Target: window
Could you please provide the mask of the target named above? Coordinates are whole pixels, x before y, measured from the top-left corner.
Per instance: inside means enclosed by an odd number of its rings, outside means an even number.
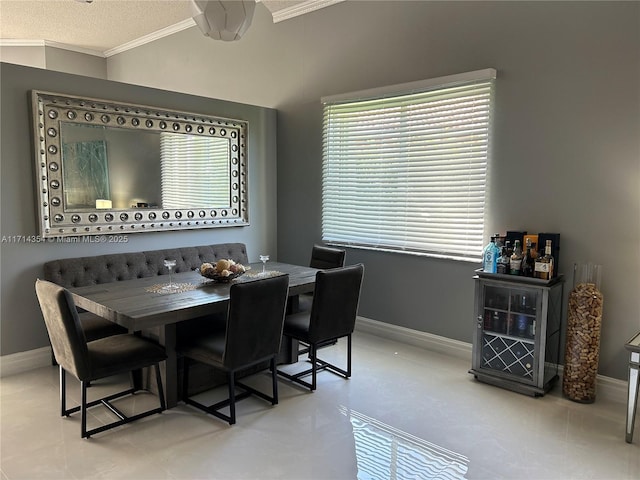
[[[365,248],[410,252],[450,258],[478,261],[482,257],[487,166],[489,151],[490,116],[492,104],[495,70],[489,69],[448,77],[324,98],[322,231],[325,242]]]

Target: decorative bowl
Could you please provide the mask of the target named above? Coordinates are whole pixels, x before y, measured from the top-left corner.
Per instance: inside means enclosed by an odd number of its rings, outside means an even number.
[[[244,274],[248,267],[244,267],[242,264],[236,263],[232,260],[226,259],[222,259],[215,263],[203,263],[198,270],[203,277],[213,280],[219,283],[227,283],[235,279]]]
[[[212,271],[206,272],[208,271],[202,272],[201,270],[200,274],[205,278],[213,280],[218,283],[228,283],[244,274],[244,272],[233,273],[227,276],[220,275],[218,272],[210,272]]]

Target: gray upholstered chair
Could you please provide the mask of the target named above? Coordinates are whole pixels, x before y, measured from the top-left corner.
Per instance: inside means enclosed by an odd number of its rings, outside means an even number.
[[[343,267],[345,263],[346,251],[342,249],[315,244],[313,247],[309,266],[313,268],[322,269],[324,270],[329,269]],[[313,293],[306,293],[298,295],[297,311],[310,311],[313,300]]]
[[[273,277],[233,284],[230,288],[230,297],[226,324],[225,328],[219,331],[178,341],[176,352],[184,357],[183,382],[183,400],[188,404],[196,407],[233,425],[236,421],[235,402],[253,394],[274,404],[278,404],[277,377],[275,363],[280,348],[289,281],[288,275]],[[226,374],[228,385],[228,398],[213,405],[204,405],[189,397],[189,368],[192,361],[206,364]],[[271,371],[272,395],[268,395],[236,380],[237,375],[251,367],[268,363]],[[221,410],[229,406],[229,415],[224,414]],[[236,386],[244,391],[236,395]]]
[[[55,360],[59,364],[60,380],[61,415],[66,416],[81,411],[81,437],[84,438],[162,411],[166,408],[159,367],[159,363],[167,358],[164,348],[149,340],[132,334],[113,335],[87,343],[72,296],[66,289],[54,283],[37,279],[35,289],[53,349]],[[127,416],[111,404],[112,400],[135,393],[138,389],[132,388],[89,402],[87,400],[87,382],[145,368],[151,366],[155,367],[160,407],[131,416]],[[87,409],[100,404],[104,405],[118,417],[116,421],[87,431]],[[68,410],[66,404],[66,371],[81,381],[81,404]]]
[[[317,383],[317,372],[325,369],[349,379],[351,375],[351,337],[354,330],[364,269],[362,264],[321,271],[316,273],[315,290],[311,311],[294,313],[286,316],[283,333],[308,346],[297,353],[308,353],[311,368],[298,373],[292,374],[279,370],[278,374],[308,388],[312,391],[316,389]],[[336,366],[318,358],[317,353],[318,348],[330,342],[347,336],[347,365],[346,370]],[[301,378],[312,374],[311,384]]]

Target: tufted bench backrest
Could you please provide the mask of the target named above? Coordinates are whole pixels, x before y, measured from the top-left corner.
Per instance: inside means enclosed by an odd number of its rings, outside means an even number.
[[[215,262],[220,259],[232,259],[237,262],[245,264],[249,262],[244,243],[225,243],[205,246],[188,247],[140,252],[112,254],[86,257],[71,258],[49,261],[44,264],[44,278],[66,288],[70,288],[169,274],[163,263],[165,259],[173,259],[177,260],[174,272],[178,273],[195,269],[205,262]]]

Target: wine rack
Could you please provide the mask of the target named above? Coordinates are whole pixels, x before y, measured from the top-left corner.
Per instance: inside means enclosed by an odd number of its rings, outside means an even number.
[[[564,281],[561,275],[549,281],[531,278],[478,272],[474,279],[476,283],[475,294],[475,331],[473,339],[473,353],[471,373],[480,381],[534,396],[544,395],[557,381],[562,317],[562,294]]]

